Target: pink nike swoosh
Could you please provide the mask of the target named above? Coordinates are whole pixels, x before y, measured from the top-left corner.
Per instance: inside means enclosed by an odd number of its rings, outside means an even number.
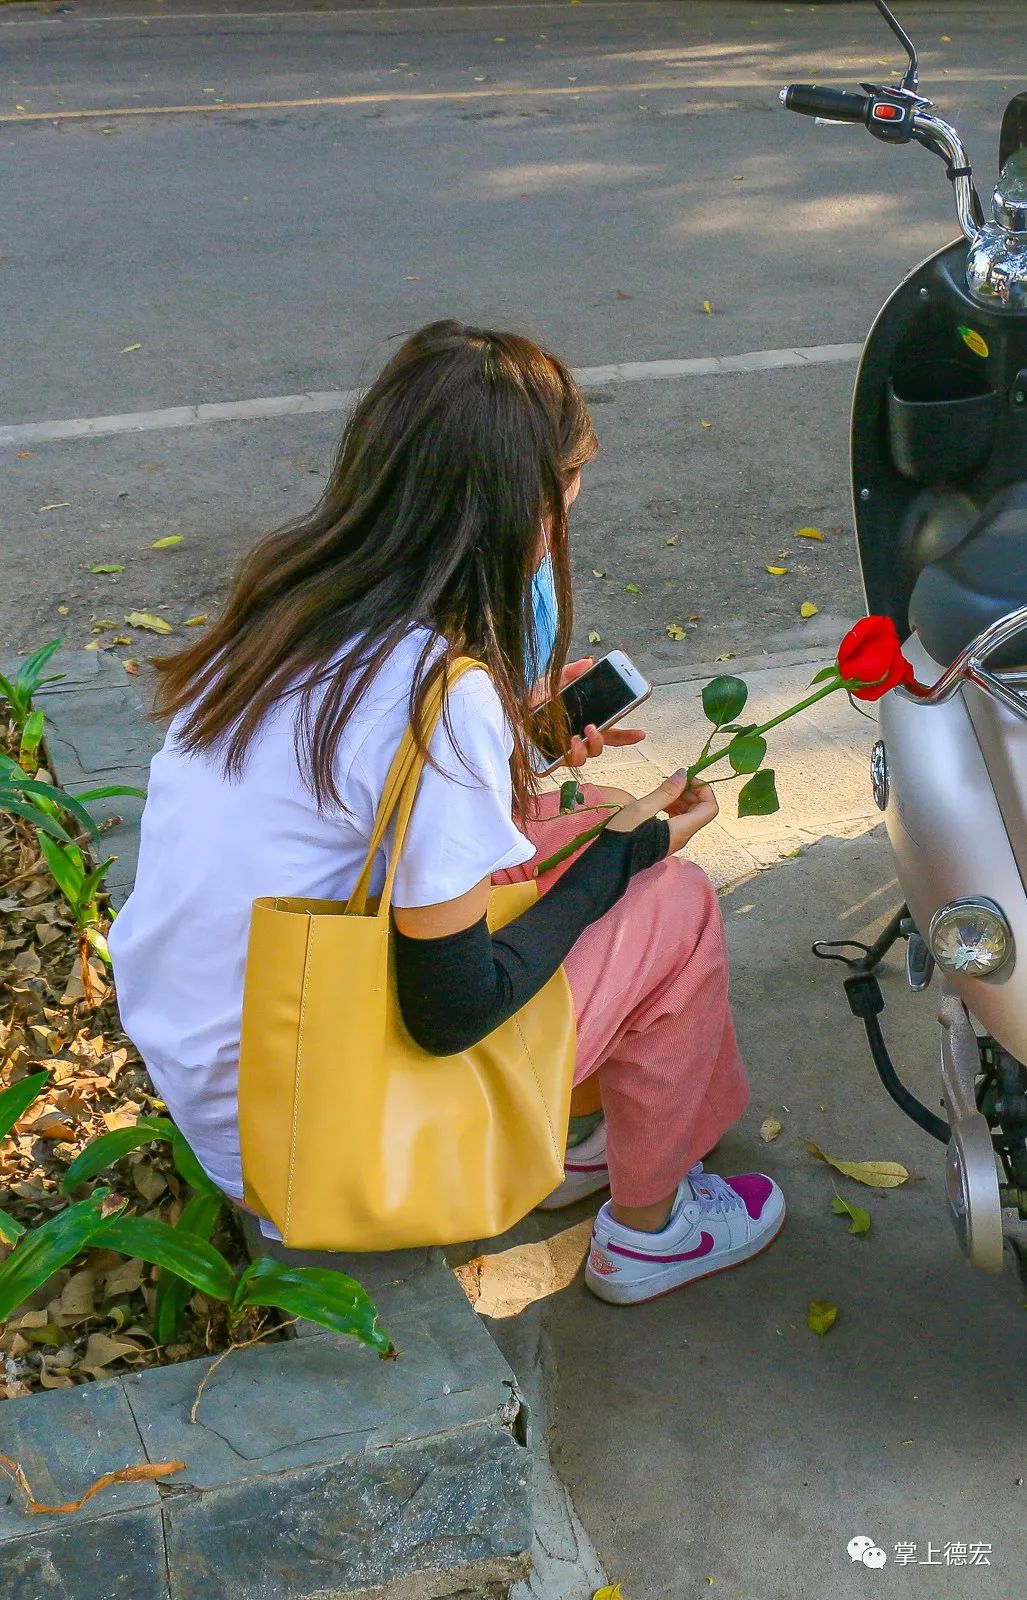
[[[700,1244],[689,1252],[674,1254],[654,1254],[638,1252],[611,1242],[602,1243],[602,1248],[609,1252],[637,1261],[658,1264],[671,1264],[707,1256],[714,1249],[715,1243],[714,1237],[704,1230],[701,1235]]]

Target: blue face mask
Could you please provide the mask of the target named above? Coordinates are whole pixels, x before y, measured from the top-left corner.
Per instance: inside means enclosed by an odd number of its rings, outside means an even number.
[[[532,610],[535,640],[535,651],[528,650],[528,680],[533,682],[545,674],[549,667],[556,644],[559,625],[559,610],[553,574],[552,557],[548,552],[535,574],[532,586]]]

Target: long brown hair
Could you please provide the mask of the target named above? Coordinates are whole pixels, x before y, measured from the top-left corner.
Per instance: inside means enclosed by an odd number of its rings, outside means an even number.
[[[244,559],[221,616],[201,640],[158,663],[157,714],[180,715],[178,742],[192,752],[216,750],[229,777],[240,775],[250,743],[270,709],[288,694],[300,695],[296,753],[319,806],[341,805],[335,761],[345,725],[383,663],[414,624],[431,630],[414,672],[409,708],[414,727],[431,684],[456,656],[472,655],[487,666],[514,733],[512,772],[516,804],[522,807],[535,788],[531,759],[531,661],[537,657],[530,592],[545,524],[559,606],[559,636],[547,676],[549,698],[556,696],[573,624],[564,489],[599,446],[583,399],[566,365],[525,337],[439,321],[407,338],[357,405],[347,424],[325,492],[311,514],[267,537]]]

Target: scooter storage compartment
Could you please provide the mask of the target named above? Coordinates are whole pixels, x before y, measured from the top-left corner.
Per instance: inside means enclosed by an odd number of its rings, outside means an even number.
[[[906,478],[924,485],[967,477],[983,466],[992,450],[997,422],[998,396],[986,383],[984,375],[954,359],[938,359],[907,367],[889,377],[887,389],[888,429],[892,459],[898,471]]]

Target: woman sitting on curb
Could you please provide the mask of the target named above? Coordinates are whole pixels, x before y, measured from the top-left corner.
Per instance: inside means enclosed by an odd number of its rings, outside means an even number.
[[[532,702],[558,692],[571,626],[567,514],[597,443],[583,400],[566,366],[523,337],[438,322],[407,339],[354,410],[322,501],[308,517],[264,540],[244,561],[220,620],[193,646],[160,662],[158,709],[174,719],[151,771],[135,890],[109,936],[123,1018],[173,1116],[211,1177],[232,1197],[242,1197],[237,1088],[241,1009],[251,901],[265,895],[345,900],[363,862],[388,765],[431,674],[461,655],[483,663],[456,683],[432,743],[394,883],[395,980],[404,1021],[417,1045],[440,1056],[469,1048],[519,1009],[564,964],[577,1018],[576,1083],[598,1073],[605,1119],[571,1154],[554,1206],[611,1187],[596,1221],[586,1283],[601,1299],[637,1303],[754,1256],[776,1236],[785,1214],[780,1189],[760,1173],[725,1179],[703,1171],[700,1159],[743,1112],[749,1093],[729,1010],[726,944],[715,892],[702,871],[676,854],[718,813],[713,791],[676,774],[643,800],[586,787],[587,804],[626,800],[593,844],[540,880],[540,900],[494,936],[484,917],[490,883],[523,877],[581,828],[579,818],[558,816],[557,796],[538,793],[532,738]],[[574,766],[603,748],[594,728],[569,753]]]

